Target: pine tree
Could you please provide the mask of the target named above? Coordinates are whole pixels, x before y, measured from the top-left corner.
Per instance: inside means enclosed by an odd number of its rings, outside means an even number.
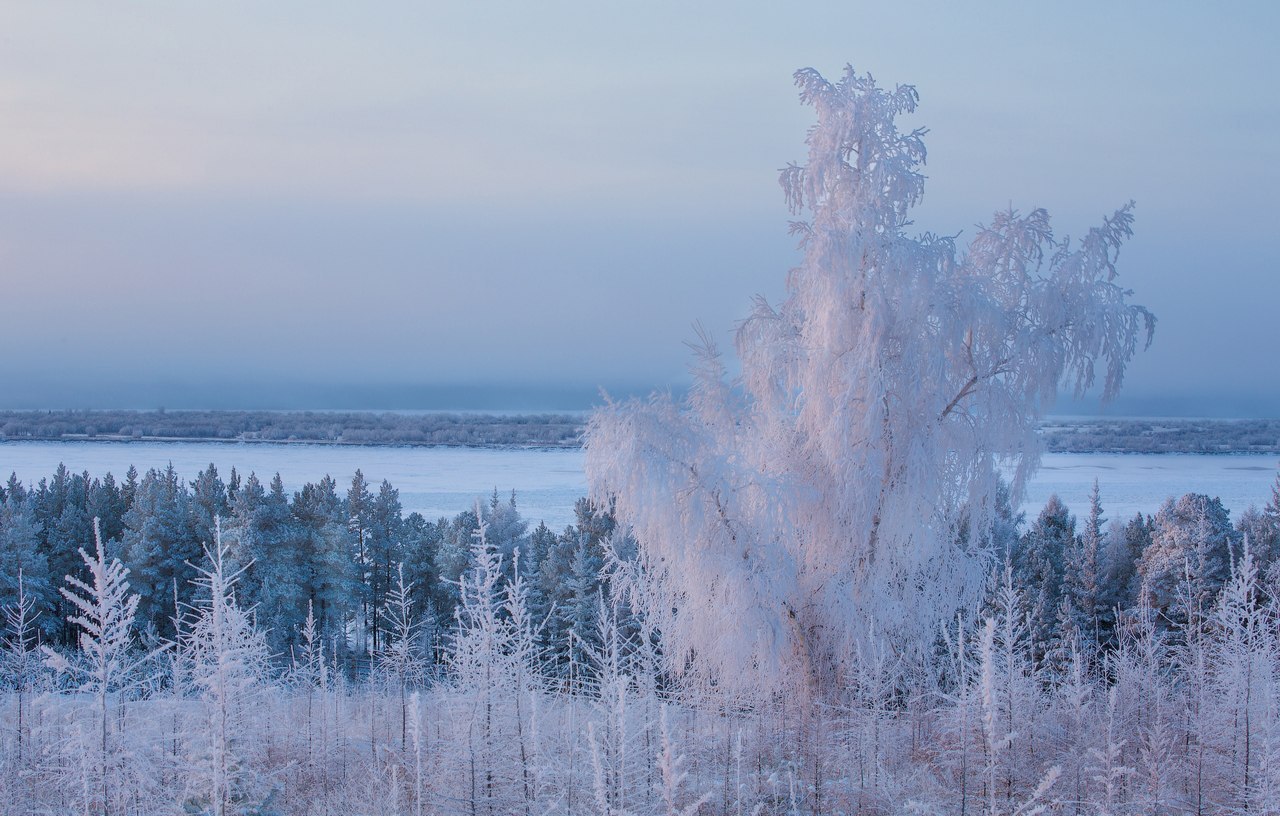
[[[1236,529],[1241,542],[1247,542],[1260,579],[1260,583],[1265,583],[1268,574],[1280,554],[1280,527],[1265,511],[1261,511],[1255,506],[1250,506],[1241,513],[1236,523]]]
[[[1075,520],[1057,496],[1052,495],[1035,522],[1023,536],[1012,563],[1013,582],[1018,588],[1028,622],[1030,644],[1037,661],[1043,661],[1052,649],[1061,645],[1059,621],[1064,615],[1074,621],[1077,617],[1072,597],[1064,591],[1064,576],[1068,551],[1074,544]]]
[[[413,585],[412,598],[429,636],[436,628],[449,625],[449,621],[439,617],[436,605],[439,580],[438,555],[443,536],[440,526],[427,520],[419,513],[413,512],[405,518],[402,529],[404,556],[404,568]]]
[[[316,624],[325,637],[340,636],[345,646],[348,620],[352,619],[358,603],[358,585],[352,545],[342,502],[337,493],[335,480],[326,475],[319,483],[307,483],[295,496],[291,508],[305,555],[303,591],[316,616]]]
[[[1103,519],[1099,485],[1096,479],[1090,494],[1090,512],[1079,535],[1071,542],[1064,573],[1064,594],[1069,597],[1073,616],[1072,626],[1079,634],[1083,648],[1091,653],[1097,642],[1100,624],[1098,611],[1100,558],[1104,547],[1103,534]]]
[[[123,491],[116,483],[113,475],[109,472],[100,480],[94,479],[90,488],[88,500],[88,516],[100,518],[100,526],[104,540],[108,542],[119,540],[123,534],[124,528],[123,518],[128,508]]]
[[[545,651],[550,616],[555,606],[559,582],[552,559],[557,543],[556,535],[543,521],[530,533],[527,552],[520,560],[527,586],[529,615],[540,631],[540,645]]]
[[[211,462],[206,469],[198,473],[196,479],[190,483],[191,489],[191,497],[189,505],[192,531],[197,541],[207,543],[213,541],[215,519],[229,516],[229,507],[225,484],[221,480],[215,465]]]
[[[460,598],[460,587],[459,582],[469,567],[475,534],[479,527],[480,517],[476,510],[466,510],[448,521],[441,519],[439,526],[444,529],[437,557],[438,577],[437,587],[437,608],[440,614],[452,619]]]
[[[1110,541],[1107,563],[1107,607],[1127,608],[1138,606],[1141,586],[1141,579],[1137,572],[1137,566],[1143,554],[1152,543],[1153,519],[1138,512]]]
[[[356,622],[356,650],[363,655],[368,653],[369,648],[368,635],[373,624],[372,613],[372,581],[375,567],[370,550],[369,529],[372,510],[372,497],[362,471],[357,469],[346,497],[345,512],[353,550],[353,558],[360,601],[358,618]]]
[[[372,638],[372,649],[377,653],[390,631],[386,613],[387,599],[394,583],[396,567],[404,561],[404,546],[402,510],[398,491],[385,479],[381,484],[377,495],[373,500],[369,515],[367,550],[369,554],[368,572],[369,576],[368,592],[371,608],[370,626]]]
[[[39,611],[48,608],[53,592],[46,558],[39,550],[39,529],[31,502],[27,501],[20,491],[9,491],[9,495],[0,505],[0,566],[0,607],[9,607],[17,603],[19,593]]]
[[[279,474],[274,477],[269,490],[263,488],[252,473],[238,494],[228,535],[228,557],[244,572],[240,585],[245,602],[255,607],[263,621],[271,621],[267,635],[269,647],[277,653],[286,654],[294,646],[297,628],[301,624],[308,595],[306,585],[309,572],[306,562],[308,537],[295,520]]]
[[[164,471],[149,470],[138,485],[132,505],[124,517],[125,528],[120,555],[129,569],[140,596],[138,614],[142,625],[152,629],[163,638],[172,639],[174,634],[170,605],[172,587],[176,585],[183,602],[191,599],[191,582],[196,573],[191,564],[198,559],[202,547],[190,525],[189,495],[171,463]]]

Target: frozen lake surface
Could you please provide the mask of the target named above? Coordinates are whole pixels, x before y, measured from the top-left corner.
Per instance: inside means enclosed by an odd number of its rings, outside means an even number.
[[[50,475],[61,461],[71,470],[100,476],[110,470],[119,481],[131,463],[143,474],[150,468],[164,468],[171,462],[184,480],[189,481],[212,462],[225,482],[234,466],[243,477],[254,471],[265,484],[278,472],[290,493],[329,474],[338,481],[339,494],[344,496],[356,469],[360,469],[374,492],[384,479],[398,489],[405,513],[418,511],[430,520],[454,515],[472,506],[478,497],[487,501],[496,487],[505,501],[515,489],[518,509],[535,525],[541,520],[557,531],[574,521],[573,504],[586,491],[582,450],[549,449],[545,450],[360,446],[250,443],[202,443],[0,442],[0,474],[14,472],[27,484]]]
[[[1137,512],[1154,513],[1165,499],[1193,492],[1219,497],[1234,519],[1251,504],[1263,508],[1270,497],[1280,459],[1273,454],[1098,454],[1058,453],[1044,455],[1040,468],[1029,484],[1023,508],[1030,522],[1055,492],[1078,517],[1087,516],[1090,493],[1095,477],[1098,481],[1105,518],[1127,520]]]
[[[534,524],[541,520],[557,531],[572,522],[574,501],[586,492],[581,450],[441,448],[313,445],[299,444],[34,442],[0,442],[0,474],[14,472],[29,485],[51,474],[61,461],[71,470],[100,476],[110,471],[120,480],[131,463],[141,472],[173,463],[182,478],[189,481],[212,461],[226,480],[233,465],[243,476],[253,471],[266,483],[277,471],[290,492],[329,473],[344,494],[357,467],[375,488],[384,478],[398,488],[405,512],[418,511],[429,519],[454,515],[472,505],[477,497],[487,500],[496,487],[504,499],[516,489],[518,508]],[[1234,517],[1251,504],[1265,505],[1280,462],[1275,455],[1119,454],[1046,454],[1022,507],[1033,518],[1051,494],[1056,492],[1076,515],[1087,513],[1089,491],[1095,478],[1099,480],[1105,515],[1111,519],[1127,519],[1137,512],[1153,513],[1165,498],[1195,491],[1219,497]]]

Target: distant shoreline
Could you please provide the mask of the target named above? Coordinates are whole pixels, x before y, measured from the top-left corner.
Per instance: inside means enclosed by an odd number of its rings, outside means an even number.
[[[274,411],[115,411],[0,411],[0,445],[6,442],[202,443],[453,448],[535,449],[572,449],[580,447],[586,418],[580,414],[554,413],[525,414],[454,412],[431,413]],[[1073,418],[1045,420],[1040,428],[1045,450],[1052,453],[1146,454],[1161,453],[1208,454],[1280,454],[1280,419],[1232,419]]]
[[[225,446],[248,445],[306,446],[325,447],[374,447],[435,448],[514,450],[569,450],[581,448],[581,444],[577,442],[556,445],[546,444],[525,444],[492,442],[462,443],[394,441],[362,442],[335,440],[288,439],[234,439],[195,437],[176,437],[158,436],[128,437],[116,435],[101,435],[91,436],[69,434],[56,437],[14,437],[0,436],[0,449],[8,443],[37,442],[62,443],[68,444],[103,443],[124,445],[135,444],[205,444]]]

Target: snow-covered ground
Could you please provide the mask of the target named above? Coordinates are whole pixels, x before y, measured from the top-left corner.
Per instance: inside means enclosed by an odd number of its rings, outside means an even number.
[[[386,478],[399,490],[405,512],[418,511],[429,519],[454,515],[497,488],[504,497],[515,488],[520,511],[535,523],[541,519],[557,531],[573,521],[573,502],[586,491],[582,450],[552,450],[380,447],[281,444],[51,442],[0,442],[0,479],[12,472],[28,484],[50,475],[60,461],[73,470],[99,476],[110,470],[119,480],[131,463],[144,473],[150,467],[163,468],[170,462],[188,480],[212,461],[225,479],[234,465],[244,476],[253,470],[265,479],[278,472],[290,492],[329,473],[343,490],[358,467],[375,486]],[[1027,493],[1023,509],[1032,517],[1054,492],[1076,513],[1084,512],[1094,478],[1100,483],[1106,517],[1124,520],[1139,511],[1153,513],[1165,498],[1193,491],[1219,497],[1234,516],[1251,504],[1261,506],[1267,502],[1280,459],[1272,455],[1121,454],[1047,454]]]

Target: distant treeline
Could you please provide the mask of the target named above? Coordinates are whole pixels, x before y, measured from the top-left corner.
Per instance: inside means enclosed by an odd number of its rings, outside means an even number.
[[[99,411],[0,411],[0,439],[53,440],[294,442],[331,444],[573,448],[580,444],[584,421],[580,415],[562,414],[503,415],[444,413],[409,414],[364,412],[166,411],[103,410]],[[1085,419],[1068,421],[1048,419],[1041,429],[1047,451],[1073,453],[1280,453],[1280,419],[1212,420]]]
[[[535,447],[577,447],[583,422],[577,416],[558,414],[502,415],[445,413],[415,414],[360,412],[161,411],[104,410],[96,411],[0,411],[0,439],[56,440],[286,442],[368,445]]]
[[[1041,431],[1047,450],[1054,452],[1080,453],[1099,452],[1132,453],[1280,453],[1280,419],[1203,420],[1093,419],[1066,422],[1049,420],[1042,424]]]

